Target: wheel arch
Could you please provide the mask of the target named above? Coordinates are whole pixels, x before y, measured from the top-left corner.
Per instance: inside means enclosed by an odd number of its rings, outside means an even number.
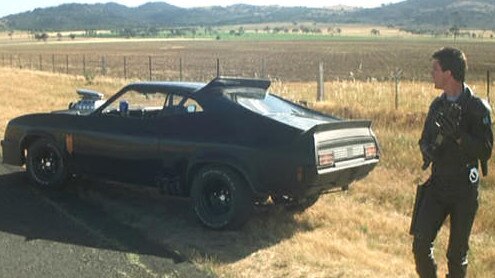
[[[187,195],[190,195],[192,185],[195,175],[203,168],[207,166],[213,166],[226,167],[230,169],[236,173],[246,184],[254,194],[258,193],[254,185],[254,181],[250,175],[248,170],[238,163],[231,160],[225,159],[211,158],[209,159],[201,159],[195,160],[190,163],[187,168],[186,181],[186,185]]]
[[[29,132],[24,135],[20,141],[20,145],[19,143],[20,148],[20,152],[22,164],[26,164],[26,153],[30,146],[35,142],[39,140],[44,139],[50,140],[58,145],[57,141],[56,141],[54,136],[48,133],[44,132]]]

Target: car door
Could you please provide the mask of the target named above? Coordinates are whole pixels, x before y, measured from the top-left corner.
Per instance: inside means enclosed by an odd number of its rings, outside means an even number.
[[[129,106],[127,112],[121,110],[110,108],[107,112],[85,117],[85,121],[73,139],[74,145],[73,156],[79,171],[83,173],[108,179],[134,183],[152,184],[159,170],[160,164],[158,151],[159,139],[156,128],[157,118],[143,108],[134,108],[132,102],[125,104]],[[121,105],[126,100],[116,100]],[[157,109],[161,110],[161,106]]]

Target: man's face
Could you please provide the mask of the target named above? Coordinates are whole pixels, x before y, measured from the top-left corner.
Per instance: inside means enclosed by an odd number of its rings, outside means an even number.
[[[432,69],[431,73],[434,84],[436,89],[444,89],[447,82],[451,76],[451,74],[450,70],[443,71],[438,61],[439,60],[432,60]]]

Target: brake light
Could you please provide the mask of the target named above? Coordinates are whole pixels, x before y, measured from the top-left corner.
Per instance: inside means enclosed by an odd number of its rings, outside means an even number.
[[[372,144],[368,145],[366,145],[364,146],[365,158],[368,159],[375,158],[377,155],[377,150],[376,145]]]
[[[318,155],[318,164],[321,166],[330,166],[334,165],[335,160],[334,159],[334,155],[333,151],[326,151],[324,152],[319,152]]]

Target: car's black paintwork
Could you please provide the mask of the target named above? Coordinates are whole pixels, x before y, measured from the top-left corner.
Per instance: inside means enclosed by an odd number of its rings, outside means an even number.
[[[270,97],[288,103],[300,111],[305,116],[277,115],[272,117],[253,112],[233,101],[235,93],[247,89],[253,92],[265,92],[271,83],[266,80],[218,78],[207,84],[176,82],[152,82],[134,83],[125,87],[91,114],[83,115],[71,111],[21,116],[10,121],[5,133],[5,138],[2,142],[4,164],[23,165],[26,159],[25,154],[30,144],[41,138],[52,139],[63,151],[72,173],[153,186],[163,186],[160,181],[173,179],[179,181],[177,190],[168,190],[170,194],[189,195],[193,175],[205,165],[221,165],[231,168],[244,179],[256,196],[283,195],[294,197],[312,196],[336,187],[346,187],[353,181],[367,175],[377,163],[379,154],[372,158],[354,157],[330,167],[317,166],[317,150],[323,148],[339,148],[347,153],[350,149],[345,149],[347,145],[374,144],[378,150],[377,141],[371,130],[369,121],[344,121],[300,106],[271,95]],[[183,106],[180,112],[148,115],[141,110],[142,115],[121,116],[104,112],[110,103],[129,90],[173,93],[194,99],[203,108],[202,112],[188,113]]]

